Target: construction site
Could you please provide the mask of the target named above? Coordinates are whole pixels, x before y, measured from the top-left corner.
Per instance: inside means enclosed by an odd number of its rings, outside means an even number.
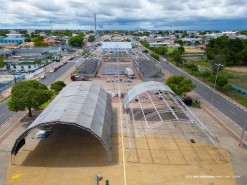
[[[44,185],[57,184],[63,185],[72,184],[92,184],[147,185],[151,184],[160,185],[170,184],[183,185],[212,185],[224,184],[233,185],[237,184],[237,178],[241,178],[234,173],[231,157],[227,147],[222,142],[219,136],[230,142],[234,140],[208,115],[202,109],[188,108],[182,100],[168,86],[164,85],[164,78],[158,61],[151,61],[143,55],[132,49],[131,43],[115,44],[102,44],[77,70],[73,77],[68,77],[67,85],[48,106],[35,120],[27,124],[23,122],[13,133],[13,146],[7,167],[6,184],[24,185],[29,184],[40,184]],[[50,133],[41,138],[37,138],[37,133],[41,130],[46,130]]]

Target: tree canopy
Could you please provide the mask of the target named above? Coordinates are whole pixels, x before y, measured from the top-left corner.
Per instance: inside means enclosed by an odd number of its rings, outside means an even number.
[[[190,79],[183,77],[185,76],[180,75],[176,76],[175,74],[174,76],[170,76],[166,81],[165,84],[169,86],[177,95],[181,96],[185,96],[187,92],[189,92],[195,88],[196,87],[192,82]]]
[[[34,38],[30,40],[33,42],[34,42],[34,46],[37,47],[45,47],[49,45],[43,42],[44,41],[44,37],[40,36],[36,36],[38,37],[34,37]]]
[[[228,79],[226,75],[220,74],[217,76],[217,81],[216,82],[217,86],[219,86],[221,88],[228,84]]]
[[[35,80],[27,80],[25,81],[21,81],[16,83],[12,88],[11,93],[11,97],[8,103],[9,110],[17,112],[19,111],[23,111],[27,109],[29,110],[29,115],[31,118],[32,114],[31,109],[33,108],[37,108],[41,105],[46,102],[51,98],[52,94],[45,85]]]
[[[4,36],[5,38],[6,34],[10,33],[10,31],[8,30],[4,30],[0,29],[0,36]]]
[[[155,54],[156,53],[151,53],[151,56],[155,59],[159,61],[159,57],[160,59],[159,55]]]
[[[95,36],[94,35],[90,35],[88,39],[88,42],[92,42],[95,41]]]
[[[172,55],[173,59],[175,62],[177,66],[178,66],[183,63],[183,60],[181,56],[181,51],[177,49],[175,49],[171,55]]]
[[[62,81],[57,81],[53,83],[52,83],[50,88],[53,90],[55,90],[53,91],[57,94],[67,85]]]
[[[167,52],[167,47],[163,46],[155,47],[150,47],[149,43],[146,41],[141,41],[141,43],[142,45],[150,50],[155,53],[161,55],[165,55]]]
[[[0,55],[0,68],[3,68],[5,65],[4,60],[4,56],[2,55]]]
[[[222,61],[226,66],[230,66],[239,65],[241,61],[243,62],[247,62],[247,61],[243,60],[242,61],[241,55],[243,51],[247,49],[246,40],[236,39],[230,39],[226,36],[224,36],[213,39],[212,38],[206,46],[206,54],[209,60],[210,59],[211,60],[215,58],[215,55],[223,55],[224,57],[224,61]]]
[[[68,42],[70,46],[71,45],[73,47],[82,47],[83,43],[83,37],[79,36],[73,36],[75,37],[71,37]]]

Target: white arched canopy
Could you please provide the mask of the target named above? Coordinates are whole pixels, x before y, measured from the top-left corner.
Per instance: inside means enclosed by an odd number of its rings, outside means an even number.
[[[175,95],[175,93],[167,86],[160,82],[152,81],[147,81],[149,82],[144,82],[137,85],[130,89],[124,99],[124,108],[126,109],[129,105],[130,102],[135,99],[135,97],[142,93],[149,91],[154,91],[158,90],[167,92],[172,94]]]
[[[139,84],[131,88],[128,92],[124,99],[124,109],[126,113],[130,113],[131,120],[132,122],[136,137],[138,138],[153,129],[163,124],[174,122],[183,122],[195,124],[207,137],[215,146],[219,147],[218,139],[216,137],[187,107],[179,96],[176,95],[169,87],[164,84],[160,82],[152,81],[148,81]]]
[[[111,162],[110,143],[111,115],[112,114],[111,97],[104,89],[97,85],[90,82],[72,82],[63,89],[57,96],[49,105],[35,120],[17,139],[12,149],[11,153],[16,155],[21,146],[24,141],[25,144],[25,139],[32,129],[40,127],[46,125],[55,125],[63,124],[76,126],[82,129],[86,130],[98,138],[103,145],[107,152],[108,158]]]

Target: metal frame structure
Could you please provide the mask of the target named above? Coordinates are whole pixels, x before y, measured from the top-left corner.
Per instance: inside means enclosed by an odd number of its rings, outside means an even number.
[[[59,94],[39,116],[35,120],[16,140],[11,152],[12,156],[18,152],[18,146],[22,140],[26,138],[31,131],[36,128],[42,128],[42,126],[57,125],[65,124],[67,125],[76,126],[89,132],[95,136],[102,144],[106,150],[109,162],[111,162],[112,158],[110,150],[110,136],[111,124],[112,112],[111,97],[104,89],[97,85],[90,82],[73,82],[66,86]]]
[[[220,146],[217,138],[186,106],[179,96],[178,96],[167,86],[160,82],[151,81],[147,82],[144,82],[133,87],[128,92],[124,99],[124,109],[126,113],[130,113],[131,120],[133,125],[135,136],[138,139],[153,129],[158,127],[163,124],[175,123],[180,122],[184,122],[194,124],[204,133],[208,140],[218,148],[218,152]],[[138,121],[141,121],[143,124],[143,128],[140,132],[139,125]],[[148,118],[154,117],[158,120],[150,122]],[[155,94],[157,91],[159,94],[159,98],[157,98],[158,95]],[[157,100],[159,101],[155,101],[155,95]],[[219,153],[218,153],[217,157],[218,159]]]

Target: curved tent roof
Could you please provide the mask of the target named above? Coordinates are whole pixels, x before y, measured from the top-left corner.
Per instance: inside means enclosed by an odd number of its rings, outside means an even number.
[[[90,82],[73,82],[65,87],[49,105],[36,119],[24,132],[16,141],[14,145],[11,153],[15,155],[18,151],[18,146],[21,141],[27,136],[32,129],[39,127],[43,125],[62,124],[73,125],[79,127],[88,131],[98,138],[104,146],[107,152],[109,161],[111,160],[110,147],[110,135],[112,107],[111,106],[111,97],[104,89],[97,85]]]
[[[163,113],[167,111],[165,110],[158,110],[155,104],[152,100],[149,102],[155,110],[155,114],[151,113],[150,115],[158,115],[159,118],[160,116],[160,121],[154,124],[150,125],[148,124],[147,119],[146,119],[148,115],[145,114],[144,109],[150,108],[151,106],[149,105],[143,108],[140,101],[138,100],[140,107],[139,111],[135,113],[134,114],[133,109],[130,105],[131,102],[142,93],[146,93],[150,91],[156,91],[158,90],[167,92],[172,95],[171,97],[175,104],[179,109],[175,111],[168,103],[166,100],[166,103],[170,109],[169,111],[176,117],[175,121],[183,120],[184,122],[185,118],[179,118],[183,115],[187,117],[188,121],[190,120],[190,122],[196,124],[199,128],[209,139],[215,146],[219,148],[219,143],[217,137],[198,119],[187,107],[183,102],[181,98],[180,98],[167,86],[160,82],[152,81],[147,81],[149,82],[144,82],[137,85],[131,88],[128,92],[124,99],[124,108],[125,110],[130,107],[132,115],[132,120],[136,116],[142,112],[144,117],[140,120],[142,120],[146,121],[146,126],[143,133],[140,134],[144,135],[147,131],[152,129],[158,126],[163,123],[167,119],[163,119],[160,114],[163,111]],[[137,132],[136,126],[134,126],[134,129],[136,133],[137,137],[139,137],[138,133]],[[152,96],[148,95],[150,98],[148,99],[153,99],[150,97]],[[135,120],[133,125],[136,125]],[[165,101],[164,97],[163,99],[162,97],[163,101]],[[171,122],[174,119],[170,119]]]
[[[105,51],[104,50],[108,51],[108,50],[112,51],[125,50],[132,50],[132,47],[131,42],[102,42],[101,45],[102,43],[101,50]]]
[[[129,104],[134,98],[140,94],[141,94],[148,91],[152,91],[159,90],[168,92],[174,95],[176,95],[169,87],[160,82],[152,81],[147,81],[149,82],[144,82],[139,84],[135,86],[131,89],[128,92],[124,99],[124,108],[126,109],[129,105]]]

